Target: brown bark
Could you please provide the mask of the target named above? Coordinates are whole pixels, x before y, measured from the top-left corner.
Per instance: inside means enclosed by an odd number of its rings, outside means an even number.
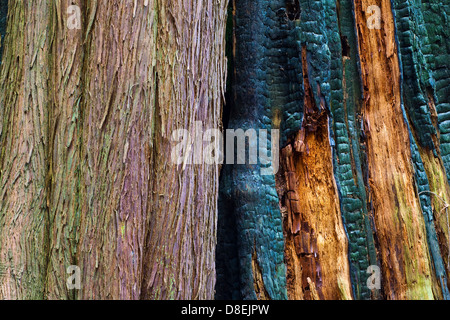
[[[0,130],[2,151],[1,155],[0,262],[5,265],[0,282],[0,298],[103,299],[177,298],[182,299],[213,298],[215,278],[216,211],[218,174],[218,166],[176,167],[170,163],[172,130],[186,128],[193,134],[195,121],[203,121],[204,129],[219,128],[226,68],[224,54],[226,1],[185,1],[168,3],[164,1],[37,1],[10,1],[10,20],[3,61],[0,102],[3,121]],[[67,290],[67,269],[69,265],[79,265],[82,274],[80,291]],[[67,28],[67,6],[77,4],[83,13],[81,30]]]
[[[174,144],[172,132],[185,128],[195,140],[199,122],[202,130],[221,128],[226,72],[225,41],[227,0],[104,0],[9,1],[8,26],[0,73],[0,299],[214,299],[216,275],[217,209],[220,165],[195,164],[195,154],[190,152],[181,166],[170,162]],[[447,89],[446,49],[438,48],[443,31],[424,14],[431,13],[445,20],[447,13],[436,12],[434,0],[411,1],[381,0],[325,1],[321,0],[277,1],[233,1],[229,52],[234,59],[229,128],[280,129],[282,143],[279,175],[267,177],[247,165],[223,170],[224,218],[222,262],[223,297],[314,299],[386,298],[391,299],[448,299],[450,186],[448,182]],[[368,287],[366,268],[379,263],[382,270],[382,291]],[[74,264],[81,268],[81,291],[67,288],[67,268]],[[69,5],[81,7],[81,29],[68,29]],[[381,29],[369,29],[369,5],[381,7]]]
[[[82,104],[84,50],[83,33],[79,30],[66,28],[66,15],[68,6],[73,3],[84,9],[81,0],[69,2],[62,0],[57,0],[53,9],[51,23],[53,27],[54,33],[50,54],[53,58],[51,66],[51,85],[49,92],[51,103],[50,111],[49,148],[50,152],[48,176],[50,180],[49,199],[49,253],[45,296],[49,299],[74,299],[75,291],[68,290],[65,280],[68,276],[67,271],[68,266],[77,264],[76,256],[78,243],[80,236],[78,227],[80,218],[78,192],[79,194],[79,175],[81,136],[81,102]]]
[[[48,236],[48,198],[49,118],[50,103],[48,93],[50,76],[48,66],[50,59],[49,53],[52,37],[52,30],[47,28],[52,13],[47,6],[46,1],[37,1],[29,2],[17,1],[9,5],[11,20],[7,28],[10,35],[6,41],[2,67],[0,88],[1,148],[0,165],[1,169],[0,184],[0,262],[4,270],[0,279],[0,297],[10,299],[42,299],[47,265]]]

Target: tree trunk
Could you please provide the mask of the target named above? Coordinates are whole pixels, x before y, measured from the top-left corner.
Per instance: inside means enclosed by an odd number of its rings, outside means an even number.
[[[203,121],[206,127],[219,127],[226,69],[224,57],[226,1],[179,1],[168,4],[164,1],[60,1],[9,1],[9,21],[1,73],[2,82],[0,99],[2,123],[0,128],[2,152],[1,157],[0,256],[3,269],[0,284],[0,298],[99,299],[136,299],[145,298],[210,299],[214,298],[218,166],[197,166],[185,171],[169,162],[172,130],[179,126],[193,132],[195,121]],[[76,264],[81,270],[81,290],[68,290],[66,268]],[[82,13],[81,30],[68,28],[68,5],[77,5]]]
[[[7,6],[8,0],[0,0],[0,62],[1,64],[2,50],[4,36],[6,32],[7,12]]]
[[[450,7],[435,0],[392,1],[388,0],[367,1],[301,0],[271,1],[233,1],[234,31],[232,45],[233,88],[226,103],[230,106],[228,128],[241,127],[250,121],[253,126],[282,129],[280,171],[274,179],[257,177],[258,171],[235,165],[225,166],[221,179],[217,260],[218,280],[216,288],[219,298],[254,298],[275,299],[283,297],[285,289],[290,299],[449,299],[448,282],[448,181],[447,118],[449,81],[448,44],[441,41],[449,34],[447,28],[441,26]],[[372,271],[381,268],[381,288],[371,286]],[[282,227],[284,238],[284,260],[279,260],[280,232]],[[284,261],[286,273],[273,273],[273,268]],[[374,13],[380,10],[380,26],[376,27]],[[260,268],[253,268],[252,258]]]
[[[0,128],[2,151],[0,157],[1,168],[0,223],[0,259],[3,270],[0,285],[0,294],[3,298],[42,299],[44,294],[45,281],[49,243],[49,212],[48,208],[49,172],[49,136],[50,104],[49,85],[50,73],[47,67],[51,61],[49,53],[53,32],[48,26],[52,13],[46,1],[18,2],[9,3],[9,21],[7,33],[14,35],[6,39],[1,74],[0,117],[2,121]]]

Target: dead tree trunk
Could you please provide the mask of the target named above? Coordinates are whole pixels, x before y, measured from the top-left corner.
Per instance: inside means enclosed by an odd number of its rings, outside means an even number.
[[[282,298],[286,289],[289,299],[449,299],[448,266],[449,238],[447,206],[449,199],[447,133],[450,79],[448,59],[448,29],[440,26],[450,10],[450,6],[434,0],[381,0],[373,1],[297,0],[273,1],[233,1],[233,46],[230,50],[233,62],[233,86],[228,99],[231,106],[228,127],[233,128],[247,124],[282,129],[280,171],[276,177],[255,177],[258,171],[234,165],[225,166],[221,179],[217,264],[218,274],[217,293],[219,298]],[[371,271],[381,267],[381,288],[370,286]],[[284,234],[284,253],[279,250],[281,226]],[[284,261],[286,272],[274,272]]]

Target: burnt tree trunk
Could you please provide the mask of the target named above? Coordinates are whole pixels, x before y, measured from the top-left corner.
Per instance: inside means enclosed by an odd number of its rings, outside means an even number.
[[[450,299],[449,289],[450,117],[450,48],[448,22],[450,4],[440,0],[200,0],[28,1],[0,0],[0,299],[444,299]],[[258,143],[269,146],[279,137],[278,163],[198,165],[190,152],[180,166],[170,161],[174,145],[171,133],[184,128],[194,137],[199,129],[206,129],[268,130],[269,135]],[[81,289],[67,287],[68,266],[77,266],[81,272]],[[79,8],[80,29],[68,26],[75,12],[72,4]],[[373,287],[371,270],[381,270],[381,288]],[[275,175],[261,174],[267,168],[280,168]]]
[[[232,58],[232,86],[228,95],[228,128],[249,127],[281,128],[280,172],[274,177],[261,177],[256,167],[229,165],[222,171],[217,258],[218,281],[216,287],[218,298],[303,299],[449,299],[449,233],[448,226],[449,176],[447,136],[450,79],[448,29],[444,26],[450,5],[438,0],[408,0],[345,1],[325,0],[236,1],[232,2],[232,32],[229,54]],[[371,273],[377,267],[381,268],[381,288],[370,287]],[[376,27],[377,9],[381,23]]]

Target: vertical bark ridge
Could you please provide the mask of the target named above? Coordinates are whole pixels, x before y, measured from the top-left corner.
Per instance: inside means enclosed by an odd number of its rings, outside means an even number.
[[[9,1],[9,15],[8,36],[5,42],[5,57],[2,62],[0,93],[0,117],[2,121],[0,128],[1,151],[0,162],[2,170],[0,174],[0,263],[4,265],[4,271],[0,279],[0,296],[7,299],[43,299],[48,252],[48,230],[49,226],[48,211],[48,153],[49,141],[48,136],[50,103],[48,83],[50,76],[48,65],[50,61],[49,49],[53,36],[53,29],[48,27],[52,14],[51,8],[46,1],[25,2],[21,1]]]
[[[429,200],[429,207],[425,217],[430,223],[434,223],[435,229],[431,231],[433,245],[435,246],[433,256],[435,260],[435,265],[437,276],[442,282],[441,286],[444,293],[444,297],[448,299],[445,294],[446,287],[448,290],[449,260],[449,219],[447,206],[450,202],[450,187],[448,185],[444,167],[441,159],[434,157],[431,151],[419,148],[420,153],[423,160],[423,166],[429,181],[429,188],[422,191],[422,196],[427,196]],[[440,257],[436,256],[440,253]]]
[[[434,105],[433,90],[434,81],[425,55],[429,49],[429,41],[426,28],[422,27],[424,23],[422,11],[418,10],[417,3],[408,1],[400,3],[394,0],[393,5],[394,18],[396,23],[396,36],[399,48],[399,58],[401,66],[401,76],[402,102],[405,106],[408,121],[413,125],[409,127],[411,146],[412,160],[414,164],[416,180],[427,233],[427,239],[434,266],[435,273],[440,283],[443,298],[450,299],[448,288],[446,272],[440,246],[436,230],[435,219],[433,215],[429,179],[433,178],[430,166],[437,164],[436,170],[442,170],[438,164],[433,161],[434,156],[439,163],[440,155],[439,142],[437,138],[436,110]],[[428,160],[427,164],[428,170],[425,169],[425,165],[422,159]],[[442,191],[446,190],[445,185],[440,185]]]
[[[448,61],[450,60],[450,45],[449,41],[444,41],[450,37],[450,32],[448,26],[448,18],[450,15],[450,4],[439,0],[422,0],[420,9],[423,11],[424,26],[428,37],[428,46],[425,46],[424,51],[425,58],[432,74],[431,93],[433,97],[437,115],[437,122],[439,137],[441,157],[446,171],[447,178],[450,182],[450,83],[450,70]]]
[[[429,150],[422,148],[420,149],[429,181],[432,194],[433,206],[435,222],[442,254],[447,274],[447,280],[450,274],[449,265],[449,230],[448,217],[444,208],[449,202],[448,193],[448,189],[450,174],[449,164],[450,164],[449,132],[450,90],[450,70],[448,62],[450,57],[450,46],[448,41],[442,41],[449,38],[449,30],[445,27],[448,22],[448,17],[450,14],[450,4],[434,0],[422,0],[420,8],[423,13],[424,25],[426,29],[427,39],[424,50],[424,54],[430,71],[432,75],[432,82],[430,87],[427,91],[429,109],[432,116],[433,122],[438,132],[439,148],[432,158]]]
[[[232,99],[229,129],[257,130],[264,129],[282,129],[281,144],[286,143],[288,137],[300,129],[303,115],[302,110],[303,102],[300,51],[297,25],[298,15],[297,8],[291,6],[292,11],[286,10],[286,1],[236,1],[234,9],[235,17],[235,32],[233,57],[234,83],[232,90]],[[258,299],[258,294],[254,287],[255,278],[259,278],[252,268],[253,249],[257,251],[256,256],[265,288],[270,299],[287,299],[286,270],[283,255],[284,247],[282,222],[275,176],[262,176],[260,172],[261,165],[229,165],[224,166],[220,185],[221,193],[220,225],[219,244],[223,241],[228,244],[218,248],[218,265],[224,274],[219,274],[217,291],[220,298],[231,298]],[[234,274],[239,275],[239,284],[235,286],[220,281]],[[221,228],[228,228],[237,235],[234,240]],[[223,252],[227,247],[232,249],[231,255]],[[235,219],[227,226],[226,219]],[[233,257],[233,251],[238,255]],[[235,267],[239,272],[233,272]]]
[[[364,168],[366,164],[363,151],[364,145],[360,117],[362,97],[361,88],[361,76],[359,66],[358,46],[355,31],[354,12],[352,2],[348,1],[338,1],[336,7],[337,22],[338,26],[333,26],[330,46],[332,55],[332,77],[335,81],[330,81],[331,91],[332,136],[334,141],[333,154],[335,175],[341,198],[341,209],[349,243],[349,255],[353,292],[355,299],[369,299],[378,297],[378,292],[372,292],[367,286],[368,275],[367,270],[370,265],[377,265],[376,251],[370,219],[368,213],[368,202],[364,178]],[[339,37],[335,32],[338,27]],[[334,9],[331,5],[328,10]]]
[[[88,15],[93,21],[87,28],[86,59],[87,63],[84,72],[83,123],[81,159],[80,204],[80,229],[83,235],[80,239],[77,261],[83,273],[82,286],[79,299],[139,299],[141,291],[142,268],[145,246],[145,236],[149,220],[150,174],[150,156],[155,88],[154,70],[156,55],[156,40],[155,33],[157,21],[154,0],[145,4],[128,1],[91,2]]]
[[[8,0],[0,0],[0,66],[1,64],[2,55],[3,49],[3,43],[4,37],[6,33],[6,27],[8,8]]]
[[[331,149],[332,141],[329,129],[329,116],[332,103],[331,75],[335,73],[337,66],[331,55],[336,48],[334,41],[336,34],[332,28],[337,26],[335,6],[317,1],[300,1],[300,24],[302,49],[303,82],[305,95],[303,128],[283,153],[288,157],[281,161],[287,161],[285,167],[287,192],[284,196],[288,214],[288,219],[285,229],[287,236],[287,248],[293,242],[294,252],[286,252],[289,261],[294,261],[288,264],[288,279],[298,284],[290,286],[291,299],[352,299],[352,294],[348,256],[348,243],[342,221],[338,189],[335,181]],[[296,263],[301,266],[301,270],[295,267]],[[303,290],[299,292],[299,282]],[[333,258],[324,260],[324,256]],[[333,265],[328,263],[334,261]]]
[[[432,121],[432,117],[428,105],[428,96],[427,92],[433,88],[433,79],[426,58],[428,43],[428,35],[426,30],[422,11],[417,9],[421,1],[413,0],[402,1],[392,0],[392,6],[395,16],[396,34],[399,44],[399,55],[402,65],[403,97],[409,120],[417,135],[417,142],[422,146],[435,151],[437,147],[437,131]]]
[[[8,33],[15,36],[7,39],[2,70],[0,139],[2,148],[0,223],[1,241],[1,298],[33,298],[66,299],[213,298],[214,287],[218,178],[218,166],[176,168],[167,162],[172,147],[171,132],[180,128],[194,129],[195,120],[203,121],[205,128],[220,128],[220,117],[225,87],[226,64],[224,59],[226,2],[200,1],[168,4],[156,1],[48,2],[38,0],[26,3],[10,1],[9,12],[11,19]],[[66,288],[66,267],[77,264],[82,272],[82,289],[76,293]],[[82,31],[66,27],[68,4],[79,6],[84,14]],[[175,224],[177,231],[167,238]]]
[[[229,34],[229,90],[225,95],[225,43],[227,0],[181,0],[177,2],[158,0],[69,1],[65,0],[0,1],[0,299],[176,299],[377,299],[450,299],[448,280],[449,271],[450,131],[448,16],[450,5],[439,0],[284,0],[232,1]],[[281,168],[276,176],[266,176],[260,171],[265,165],[224,165],[219,181],[219,166],[205,164],[206,141],[203,131],[220,128],[223,119],[228,129],[268,129],[267,146],[275,136],[269,130],[280,129]],[[191,134],[193,149],[179,166],[171,162],[175,130],[184,128]],[[383,290],[369,290],[367,266],[381,265]],[[80,266],[82,290],[69,290],[66,285],[68,265]],[[69,4],[82,8],[82,29],[70,30],[67,25]],[[382,9],[381,30],[368,28],[371,4]],[[227,114],[221,117],[224,98],[228,99]]]
[[[224,97],[226,64],[222,54],[225,50],[226,1],[185,1],[174,3],[157,1],[158,14],[157,87],[155,118],[155,135],[152,155],[151,198],[152,205],[149,228],[147,235],[142,295],[143,299],[210,299],[214,298],[216,229],[217,220],[218,166],[205,164],[197,165],[194,158],[199,154],[195,150],[185,159],[187,162],[178,166],[168,161],[172,149],[171,137],[174,130],[182,128],[188,130],[193,140],[202,139],[201,135],[197,136],[195,132],[221,128],[221,107]]]
[[[374,3],[382,9],[383,22],[381,30],[369,29],[366,23],[368,16],[364,14],[368,6],[374,4],[364,0],[355,0],[355,11],[364,88],[364,124],[366,128],[369,172],[375,222],[380,243],[380,258],[382,262],[383,280],[387,298],[394,299],[431,299],[435,297],[437,283],[430,263],[429,250],[426,239],[426,232],[418,195],[413,181],[414,171],[411,161],[411,142],[407,123],[402,108],[402,101],[400,84],[401,74],[395,38],[395,25],[390,1],[381,0]],[[407,152],[398,153],[399,148]]]

